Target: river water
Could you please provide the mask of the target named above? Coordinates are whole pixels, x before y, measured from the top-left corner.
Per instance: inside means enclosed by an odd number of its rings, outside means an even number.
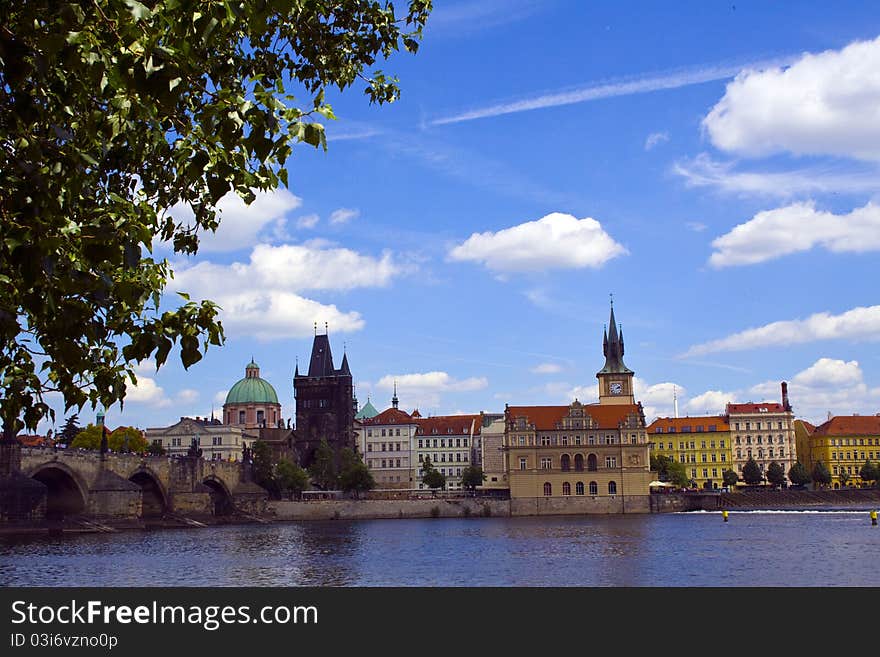
[[[852,511],[730,512],[726,524],[719,512],[616,516],[434,519],[299,522],[58,537],[0,538],[0,586],[9,586],[654,586],[879,586],[880,526],[872,526],[868,510]]]

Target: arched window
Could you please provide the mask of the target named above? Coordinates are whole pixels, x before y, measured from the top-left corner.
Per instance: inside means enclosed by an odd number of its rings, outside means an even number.
[[[588,471],[597,471],[597,456],[592,453],[588,455],[587,463],[587,467]]]
[[[584,459],[582,454],[576,454],[574,459],[575,467],[575,471],[584,471]]]
[[[551,483],[547,482],[545,482],[543,488],[544,496],[551,496],[552,494],[552,487]]]
[[[571,487],[569,482],[564,482],[563,485],[562,490],[562,494],[565,496],[570,496],[571,494]]]
[[[608,484],[608,491],[609,495],[615,495],[617,492],[617,487],[616,482],[612,481],[611,480]]]
[[[571,462],[570,455],[564,453],[561,457],[561,471],[569,471]]]
[[[589,489],[590,495],[594,495],[594,496],[598,494],[598,487],[597,482],[593,481],[589,483]]]
[[[584,483],[582,482],[577,482],[576,485],[576,495],[584,495]]]

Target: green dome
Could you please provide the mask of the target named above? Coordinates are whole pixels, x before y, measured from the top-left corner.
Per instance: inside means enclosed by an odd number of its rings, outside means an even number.
[[[258,369],[256,373],[247,372],[250,375],[238,381],[229,391],[226,398],[226,404],[267,403],[273,403],[277,404],[278,400],[276,392],[272,385],[258,376]],[[252,362],[248,369],[257,366]]]

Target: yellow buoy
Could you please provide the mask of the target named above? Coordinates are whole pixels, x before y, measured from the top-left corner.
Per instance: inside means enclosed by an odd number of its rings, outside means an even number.
[[[723,510],[722,513],[723,520],[724,522],[728,522],[728,512],[727,510]],[[876,512],[875,515],[876,517]]]
[[[872,526],[876,526],[878,522],[878,514],[876,510],[872,510],[870,513],[871,520]]]

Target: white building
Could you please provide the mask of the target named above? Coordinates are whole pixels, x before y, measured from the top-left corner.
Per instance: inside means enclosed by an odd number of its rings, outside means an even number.
[[[160,442],[168,455],[186,455],[194,439],[202,452],[202,459],[217,459],[235,461],[240,460],[245,441],[249,447],[258,436],[241,426],[223,424],[217,419],[181,417],[179,422],[169,427],[147,428],[145,433],[148,443]]]
[[[354,422],[358,448],[365,463],[371,471],[378,489],[409,489],[417,487],[413,467],[413,441],[418,427],[413,416],[399,409],[396,394],[392,399],[392,407],[371,417],[363,416]]]

